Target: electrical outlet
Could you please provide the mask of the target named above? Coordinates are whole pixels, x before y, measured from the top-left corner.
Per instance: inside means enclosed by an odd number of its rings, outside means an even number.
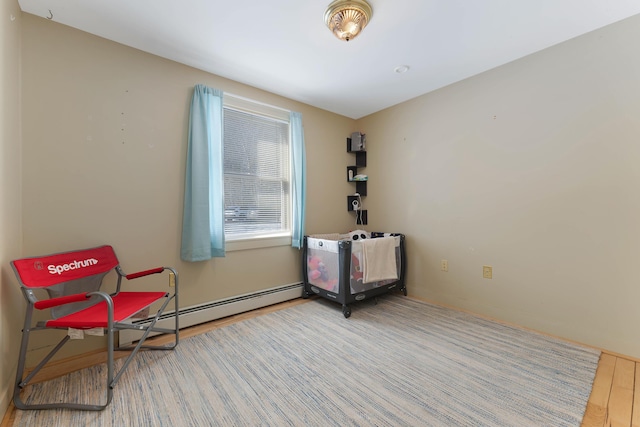
[[[448,272],[448,261],[443,259],[442,261],[441,259],[441,271],[446,272]]]
[[[483,265],[483,278],[488,279],[492,279],[492,266]]]

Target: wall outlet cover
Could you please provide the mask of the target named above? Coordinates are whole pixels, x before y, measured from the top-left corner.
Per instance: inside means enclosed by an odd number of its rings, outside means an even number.
[[[492,266],[488,266],[486,265],[484,266],[483,267],[483,278],[488,279],[492,279]]]

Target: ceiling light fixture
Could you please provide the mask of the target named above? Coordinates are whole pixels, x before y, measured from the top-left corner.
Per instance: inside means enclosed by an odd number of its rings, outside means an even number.
[[[361,32],[371,19],[372,15],[372,7],[364,0],[334,0],[328,7],[324,15],[324,19],[326,24],[336,37],[342,40],[348,41],[354,38]]]

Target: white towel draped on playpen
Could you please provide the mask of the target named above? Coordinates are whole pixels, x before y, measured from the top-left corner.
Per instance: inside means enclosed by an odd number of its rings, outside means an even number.
[[[360,242],[362,246],[362,261],[363,283],[367,283],[390,279],[397,279],[398,275],[396,263],[395,249],[397,245],[398,237],[381,237],[383,238],[365,239]]]

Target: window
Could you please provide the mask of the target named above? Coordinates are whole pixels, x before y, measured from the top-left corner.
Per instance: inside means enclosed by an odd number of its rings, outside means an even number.
[[[221,90],[198,84],[194,88],[190,111],[185,176],[185,187],[181,250],[181,259],[191,262],[202,261],[217,257],[224,257],[227,250],[233,250],[285,245],[300,249],[303,245],[304,235],[306,191],[306,158],[301,114],[257,103],[229,95],[224,96]],[[228,150],[228,159],[223,155]]]
[[[289,112],[225,94],[223,138],[224,150],[224,221],[225,239],[228,241],[275,237],[291,237],[291,193]],[[289,244],[289,239],[283,241]]]

